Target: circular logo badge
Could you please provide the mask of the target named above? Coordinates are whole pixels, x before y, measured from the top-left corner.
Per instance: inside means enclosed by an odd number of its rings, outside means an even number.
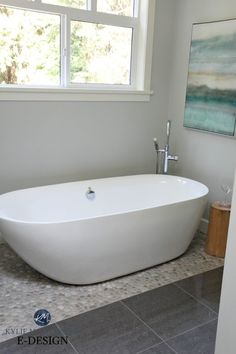
[[[39,309],[41,310],[36,311],[34,315],[34,320],[36,324],[40,326],[44,326],[48,325],[51,320],[51,316],[49,312],[50,311],[48,311],[44,309]]]

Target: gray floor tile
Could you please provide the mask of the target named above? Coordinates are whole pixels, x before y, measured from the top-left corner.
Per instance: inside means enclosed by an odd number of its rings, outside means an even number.
[[[0,344],[0,353],[3,354],[46,354],[50,353],[55,354],[75,354],[75,352],[69,343],[60,345],[55,344],[47,345],[43,344],[18,344],[18,338],[16,337]],[[28,337],[43,336],[56,336],[61,337],[62,335],[55,325],[51,325],[24,335],[24,340],[27,340]],[[31,343],[33,342],[30,340]]]
[[[80,353],[97,354],[109,354],[116,353],[129,354],[144,350],[144,349],[161,342],[161,340],[148,328],[140,321],[121,303],[118,302],[81,315],[59,322],[58,325],[66,335],[70,336],[70,340],[73,345]]]
[[[221,287],[223,271],[223,267],[221,267],[195,276],[177,282],[176,285],[179,286],[214,310],[218,312],[220,299]]]
[[[123,302],[130,308],[145,322],[164,340],[207,322],[212,319],[216,318],[216,314],[199,303],[190,296],[174,285],[169,285],[123,300]]]
[[[137,354],[175,354],[175,352],[171,349],[164,343],[162,343],[158,345],[143,351],[143,352]]]
[[[197,328],[190,331],[186,333],[169,340],[168,343],[172,348],[180,354],[214,354],[215,343],[216,335],[217,324],[217,320],[216,320]]]

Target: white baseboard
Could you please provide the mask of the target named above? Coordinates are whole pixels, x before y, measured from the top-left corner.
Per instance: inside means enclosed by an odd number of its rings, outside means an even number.
[[[203,218],[201,218],[200,224],[198,230],[199,228],[199,231],[205,234],[207,234],[209,221],[207,219]]]

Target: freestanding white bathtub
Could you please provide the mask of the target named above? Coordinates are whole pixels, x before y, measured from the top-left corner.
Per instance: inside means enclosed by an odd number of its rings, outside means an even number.
[[[7,193],[0,196],[0,230],[5,240],[18,255],[34,268],[46,276],[61,282],[73,284],[88,284],[106,280],[150,267],[167,261],[179,256],[185,252],[189,245],[199,224],[207,199],[208,189],[205,185],[186,178],[162,175],[139,175],[133,176],[99,179],[26,189]],[[89,187],[95,192],[93,200],[88,198],[86,193]]]

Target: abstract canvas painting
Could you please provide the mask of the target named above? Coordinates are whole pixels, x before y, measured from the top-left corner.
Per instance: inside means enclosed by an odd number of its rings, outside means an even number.
[[[190,128],[198,129],[231,136],[235,136],[236,110],[236,20],[221,21],[208,23],[195,24],[193,25],[189,64],[184,121],[184,126]]]

